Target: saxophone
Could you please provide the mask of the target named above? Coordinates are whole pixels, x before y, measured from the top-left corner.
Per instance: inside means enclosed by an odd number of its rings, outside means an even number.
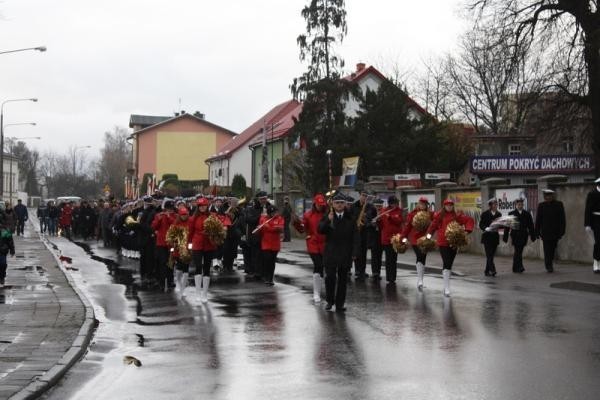
[[[365,213],[367,204],[367,200],[366,198],[364,203],[365,204],[363,204],[357,220],[357,228],[360,229],[364,226],[365,222],[364,220],[365,218]]]

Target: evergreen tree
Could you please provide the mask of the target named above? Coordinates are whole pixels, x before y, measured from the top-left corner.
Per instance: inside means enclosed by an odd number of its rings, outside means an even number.
[[[332,150],[337,174],[339,174],[342,144],[340,139],[347,128],[347,119],[344,113],[344,104],[348,97],[352,87],[348,81],[341,79],[341,69],[344,65],[343,60],[334,52],[334,46],[341,43],[347,32],[345,4],[344,0],[310,0],[301,13],[306,22],[306,33],[299,36],[297,40],[300,50],[300,59],[308,64],[306,72],[299,78],[294,79],[291,88],[294,97],[303,101],[303,110],[296,122],[294,130],[295,135],[305,146],[307,172],[304,184],[312,192],[325,189],[328,185],[328,170],[324,161],[327,148]]]
[[[241,197],[246,196],[247,189],[246,185],[246,181],[242,174],[235,174],[232,180],[231,187],[231,191],[235,197]]]

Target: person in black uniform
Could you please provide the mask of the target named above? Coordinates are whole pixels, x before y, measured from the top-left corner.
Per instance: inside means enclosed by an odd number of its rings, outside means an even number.
[[[595,180],[596,188],[589,192],[587,196],[584,219],[584,224],[586,232],[592,236],[594,240],[593,257],[593,272],[597,274],[600,273],[600,178]]]
[[[481,238],[481,242],[484,246],[486,257],[486,266],[484,272],[485,276],[496,276],[496,270],[494,262],[495,253],[499,244],[499,233],[490,227],[491,223],[502,215],[498,210],[498,204],[497,199],[493,198],[488,200],[488,209],[481,214],[480,218],[479,227],[483,232]]]
[[[268,200],[267,192],[259,191],[256,195],[253,207],[246,210],[245,216],[246,232],[247,232],[246,245],[248,246],[249,264],[246,264],[246,268],[245,273],[248,275],[247,278],[260,280],[262,272],[261,245],[261,236],[258,232],[254,234],[252,233],[258,225],[260,216],[268,214],[271,206]]]
[[[554,271],[553,266],[553,262],[558,241],[564,236],[566,228],[566,220],[563,203],[554,199],[555,191],[546,188],[543,192],[544,201],[539,203],[535,223],[535,235],[543,241],[545,267],[550,274]]]
[[[238,246],[244,231],[244,227],[243,208],[245,204],[245,200],[241,201],[234,198],[230,200],[230,208],[226,211],[231,221],[231,225],[227,230],[226,237],[223,248],[223,268],[225,272],[229,273],[233,272],[233,265],[238,253]]]
[[[372,280],[377,281],[381,280],[381,275],[380,277],[382,263],[383,247],[381,243],[381,232],[379,224],[377,221],[371,221],[372,228],[369,233],[368,240],[368,245],[371,250],[371,260]],[[378,216],[382,212],[384,203],[383,199],[375,199],[372,203],[375,208]]]
[[[366,270],[367,251],[369,247],[369,236],[374,235],[374,228],[371,224],[371,220],[378,214],[374,206],[368,202],[368,198],[371,194],[364,190],[360,192],[360,198],[353,204],[352,209],[353,218],[357,221],[357,229],[359,233],[360,240],[358,246],[357,253],[357,257],[354,262],[355,268],[355,278],[358,280],[363,280],[367,277]]]
[[[154,198],[150,196],[143,196],[143,210],[141,213],[139,226],[140,230],[140,242],[141,246],[140,251],[140,276],[142,280],[142,283],[147,283],[153,278],[155,278],[156,262],[155,241],[155,233],[151,225],[154,218],[157,213],[157,209],[154,205]]]
[[[515,209],[508,214],[516,217],[518,221],[518,227],[514,229],[506,228],[504,229],[503,240],[506,244],[510,235],[514,249],[513,262],[512,269],[513,273],[521,273],[525,271],[523,264],[523,251],[530,236],[532,242],[536,241],[533,219],[531,213],[524,209],[524,198],[518,198],[515,202]]]
[[[356,246],[359,240],[359,236],[356,226],[356,221],[351,214],[346,211],[345,206],[345,196],[339,193],[332,198],[332,210],[321,219],[318,228],[318,232],[325,235],[325,248],[323,258],[323,262],[325,270],[326,302],[327,300],[326,310],[330,311],[335,303],[337,312],[342,312],[346,310],[344,305],[346,295],[347,271],[351,266],[353,257],[356,256]]]
[[[281,214],[284,219],[284,237],[283,242],[291,242],[291,234],[290,225],[292,217],[293,211],[290,202],[289,197],[285,195],[284,199],[284,203],[283,208]]]

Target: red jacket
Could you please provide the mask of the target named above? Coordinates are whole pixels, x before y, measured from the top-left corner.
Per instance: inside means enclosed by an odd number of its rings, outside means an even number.
[[[217,218],[219,219],[226,229],[228,229],[232,224],[231,220],[229,216],[225,214],[216,214]]]
[[[435,213],[433,220],[427,231],[427,233],[433,234],[434,232],[438,231],[436,238],[436,240],[438,247],[448,247],[449,245],[445,235],[446,229],[450,222],[455,221],[464,226],[466,231],[470,233],[474,228],[474,219],[462,213],[456,213],[455,211],[449,212],[445,212],[442,218],[442,210]]]
[[[306,233],[306,240],[307,250],[309,254],[323,254],[325,247],[325,235],[318,233],[318,226],[325,213],[323,212],[317,212],[314,208],[304,213],[302,222],[304,227],[304,233]]]
[[[401,236],[404,238],[408,238],[409,242],[413,246],[417,245],[417,240],[427,234],[427,229],[420,231],[416,230],[412,224],[413,219],[418,212],[424,211],[416,208],[408,214],[407,218],[407,222],[402,232]],[[433,212],[427,211],[430,215],[431,220],[433,220]]]
[[[189,243],[191,242],[189,232],[191,219],[189,218],[185,221],[178,219],[180,218],[175,218],[175,220],[171,226],[180,226],[186,229],[187,229],[187,235],[186,242]],[[173,257],[178,258],[179,258],[179,254],[178,249],[175,245],[175,243],[173,243],[167,242],[167,245],[174,249],[173,252]]]
[[[213,251],[217,249],[217,247],[209,238],[204,232],[204,223],[209,216],[212,215],[219,217],[214,213],[205,213],[201,214],[196,214],[191,218],[190,223],[190,236],[192,244],[192,251]]]
[[[283,217],[279,215],[270,220],[271,217],[265,215],[261,215],[259,222],[259,226],[268,221],[265,225],[260,228],[259,232],[261,235],[261,250],[266,251],[280,251],[281,245],[280,235],[283,231],[285,222]]]
[[[382,216],[378,220],[379,225],[381,234],[380,233],[381,244],[385,246],[390,244],[391,238],[393,235],[398,234],[402,232],[403,221],[402,210],[400,207],[394,207],[394,209],[387,214]],[[381,210],[382,213],[386,212],[391,209],[387,207]]]
[[[72,222],[72,209],[70,205],[65,205],[62,209],[60,216],[59,221],[60,226],[63,227],[71,226]]]
[[[171,211],[163,211],[155,216],[152,222],[151,227],[155,232],[156,238],[156,246],[159,247],[170,247],[166,242],[166,235],[169,228],[174,222],[176,218],[176,214]]]

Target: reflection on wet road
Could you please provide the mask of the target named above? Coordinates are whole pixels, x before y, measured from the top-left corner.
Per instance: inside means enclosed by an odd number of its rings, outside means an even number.
[[[231,279],[211,284],[211,299],[207,306],[194,301],[193,288],[188,288],[189,301],[176,296],[140,288],[136,261],[116,259],[112,250],[74,244],[58,238],[55,244],[67,255],[73,257],[73,277],[93,303],[100,323],[88,355],[45,398],[54,399],[181,399],[196,398],[219,399],[449,399],[596,399],[600,389],[600,305],[595,294],[545,289],[536,290],[534,285],[525,285],[520,290],[500,284],[486,285],[464,279],[454,279],[452,300],[441,296],[441,279],[428,275],[423,294],[414,289],[414,275],[400,270],[397,287],[368,283],[350,283],[347,315],[325,312],[322,307],[311,305],[311,270],[301,256],[285,265],[278,265],[278,284],[272,288],[256,283],[237,283]],[[135,356],[144,363],[141,368],[123,364],[125,355]]]

